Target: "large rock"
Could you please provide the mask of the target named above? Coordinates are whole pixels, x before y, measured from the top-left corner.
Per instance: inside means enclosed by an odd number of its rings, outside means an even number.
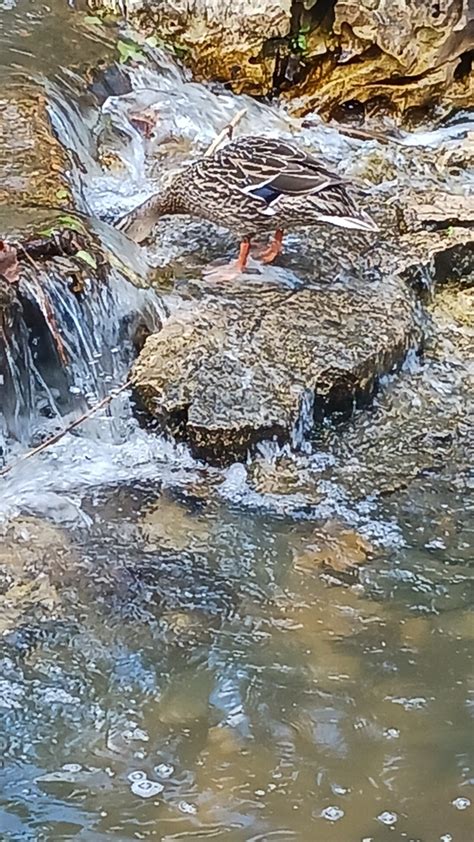
[[[317,419],[334,410],[347,411],[370,398],[380,376],[388,373],[403,359],[408,348],[419,341],[415,298],[399,279],[348,278],[291,290],[275,284],[275,270],[268,269],[258,282],[250,279],[222,287],[207,287],[201,299],[180,307],[173,313],[160,332],[149,337],[132,373],[140,402],[170,430],[183,432],[196,454],[210,460],[225,461],[244,457],[248,449],[259,440],[275,438],[280,442],[297,439]]]
[[[401,113],[411,108],[445,100],[451,104],[470,104],[474,92],[470,70],[470,52],[474,42],[473,23],[467,0],[447,0],[443,3],[433,3],[428,0],[414,3],[409,0],[340,0],[324,3],[308,0],[301,4],[287,0],[180,0],[127,0],[127,17],[148,35],[157,35],[177,48],[198,79],[228,81],[236,93],[269,94],[276,90],[290,97],[305,95],[293,107],[300,114],[316,109],[329,115],[336,105],[355,102],[388,105]],[[121,13],[124,7],[116,0],[88,0],[92,6],[105,6]]]
[[[444,100],[455,105],[469,104],[474,93],[469,54],[474,42],[474,22],[466,0],[449,0],[443,3],[433,3],[429,0],[413,3],[408,0],[367,0],[361,3],[354,0],[337,0],[330,15],[309,34],[306,60],[307,68],[300,85],[300,93],[308,95],[308,99],[302,102],[298,110],[303,114],[312,108],[330,113],[336,103],[364,103],[387,105],[401,113],[415,107],[422,107]]]
[[[432,288],[449,278],[466,277],[474,270],[474,249],[471,200],[461,195],[407,190],[398,197],[397,205],[372,202],[375,217],[383,224],[383,235],[368,248],[359,235],[345,236],[323,228],[308,238],[301,232],[296,251],[288,240],[288,255],[283,258],[298,274],[281,267],[261,267],[262,275],[245,275],[233,283],[203,281],[191,287],[192,299],[176,305],[159,333],[149,337],[132,371],[138,400],[168,430],[188,440],[195,454],[213,462],[242,458],[255,443],[267,439],[298,442],[310,428],[327,414],[340,410],[346,414],[371,398],[380,377],[391,371],[404,359],[407,349],[422,344],[425,315],[413,290]]]
[[[31,201],[35,206],[42,205],[49,207],[60,204],[66,206],[71,204],[71,195],[66,176],[68,162],[64,151],[53,133],[47,110],[45,96],[37,90],[25,88],[21,90],[16,88],[3,88],[0,97],[0,203],[4,211],[8,210],[8,220],[11,224],[11,214],[15,207],[26,208]],[[0,229],[2,219],[0,215]]]

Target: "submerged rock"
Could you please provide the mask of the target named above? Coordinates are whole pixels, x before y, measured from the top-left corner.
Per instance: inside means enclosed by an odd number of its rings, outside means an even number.
[[[75,554],[72,546],[63,532],[45,521],[32,517],[17,517],[0,526],[0,591],[2,602],[2,613],[0,619],[0,635],[4,636],[20,627],[34,629],[38,624],[43,625],[49,620],[56,621],[61,615],[61,603],[57,585],[65,566],[73,562]]]
[[[357,568],[374,555],[375,549],[364,536],[336,521],[329,521],[324,524],[311,535],[310,540],[300,551],[294,553],[294,568],[304,575],[313,573],[314,571],[327,569],[336,574],[344,574],[348,576],[357,576]]]
[[[248,277],[230,285],[207,287],[201,299],[183,305],[174,311],[160,332],[149,337],[132,373],[139,401],[170,430],[183,434],[196,454],[209,460],[228,461],[244,457],[250,447],[261,439],[298,440],[314,421],[333,411],[348,412],[371,397],[379,378],[400,363],[409,347],[417,344],[420,336],[415,299],[400,279],[345,278],[330,283],[316,282],[308,287],[290,290],[275,284],[278,269],[266,269],[258,279]]]

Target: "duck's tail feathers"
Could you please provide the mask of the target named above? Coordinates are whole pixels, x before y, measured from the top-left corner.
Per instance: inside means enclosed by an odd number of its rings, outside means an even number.
[[[361,210],[357,216],[345,216],[320,214],[319,217],[320,221],[324,223],[333,225],[347,229],[357,230],[369,232],[377,232],[380,230],[378,225],[366,214]]]

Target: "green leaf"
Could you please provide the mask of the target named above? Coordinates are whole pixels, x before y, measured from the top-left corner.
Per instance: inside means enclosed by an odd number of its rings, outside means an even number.
[[[61,228],[65,228],[80,233],[84,233],[86,229],[82,222],[80,220],[69,215],[61,215],[54,224],[47,228],[38,231],[38,235],[46,237],[50,237]]]
[[[88,252],[84,250],[80,250],[76,253],[76,257],[77,257],[93,269],[97,269],[97,262],[94,256]]]
[[[84,232],[85,230],[83,223],[77,218],[67,215],[63,215],[58,218],[58,225],[80,233]]]
[[[70,195],[68,190],[61,188],[63,189],[59,189],[56,193],[56,196],[59,200],[63,200],[68,199]]]
[[[306,51],[308,46],[307,39],[304,33],[300,32],[297,36],[295,40],[295,45],[296,49],[302,52]]]
[[[157,47],[159,43],[159,39],[154,35],[145,38],[145,43],[149,46],[153,48]]]
[[[170,46],[177,58],[186,58],[186,57],[189,53],[189,48],[183,45],[177,44],[173,44]]]
[[[137,61],[144,61],[144,56],[140,47],[132,42],[120,40],[117,43],[117,47],[119,54],[119,59],[121,63],[126,63],[130,59]]]

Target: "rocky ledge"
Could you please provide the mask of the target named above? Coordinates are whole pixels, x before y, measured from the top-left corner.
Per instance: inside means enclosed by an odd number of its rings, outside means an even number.
[[[335,411],[348,415],[355,408],[369,402],[380,380],[402,363],[409,348],[420,349],[424,340],[424,328],[430,321],[424,305],[425,294],[448,279],[465,277],[473,270],[474,246],[471,227],[472,205],[463,196],[406,192],[395,207],[373,207],[383,227],[383,235],[369,246],[354,234],[349,238],[322,228],[316,236],[301,233],[296,244],[288,243],[282,266],[261,266],[233,282],[193,281],[187,298],[172,299],[171,313],[159,332],[149,337],[132,371],[137,401],[163,428],[188,441],[195,455],[211,462],[221,463],[243,458],[256,443],[270,439],[298,444],[311,427]]]
[[[406,0],[306,0],[302,3],[295,0],[214,0],[127,0],[126,8],[119,0],[87,0],[92,7],[110,9],[132,21],[145,35],[158,38],[173,46],[197,79],[225,82],[237,93],[267,95],[277,92],[296,102],[290,106],[297,114],[306,114],[316,110],[326,116],[337,116],[342,111],[352,116],[381,110],[409,116],[410,110],[439,103],[457,107],[471,104],[473,95],[471,66],[474,31],[468,0],[445,0],[437,3]]]
[[[344,276],[330,283],[316,280],[291,290],[278,283],[280,269],[266,268],[260,276],[244,276],[241,281],[226,285],[202,284],[199,298],[182,304],[172,313],[160,332],[149,337],[132,371],[139,403],[170,431],[186,438],[197,456],[219,463],[244,457],[251,445],[266,439],[297,442],[308,428],[327,414],[336,411],[347,413],[370,398],[381,376],[390,372],[403,360],[408,348],[419,344],[420,332],[416,300],[407,285],[397,278]]]

